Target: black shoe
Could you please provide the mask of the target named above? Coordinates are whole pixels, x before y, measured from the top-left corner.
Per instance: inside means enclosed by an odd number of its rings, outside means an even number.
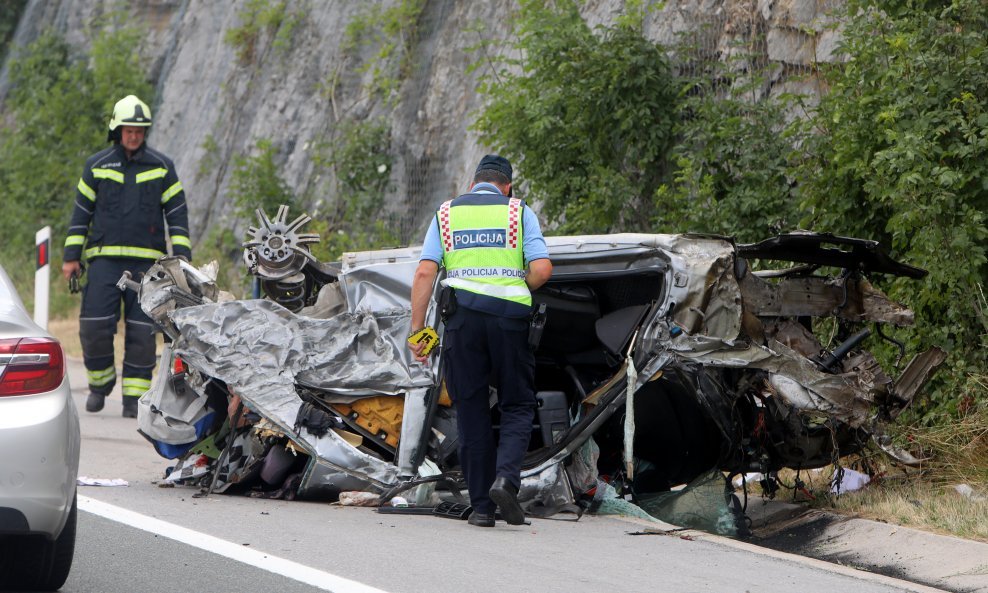
[[[517,488],[504,477],[498,477],[495,481],[490,490],[489,495],[491,499],[499,508],[502,516],[507,523],[511,525],[520,525],[524,524],[524,512],[517,500]]]
[[[472,512],[467,521],[471,525],[482,527],[494,527],[495,524],[494,513],[479,513],[475,511]]]
[[[138,397],[132,396],[124,396],[123,401],[122,416],[126,418],[137,418],[138,412]]]
[[[106,395],[90,391],[89,395],[88,395],[85,408],[87,412],[91,412],[93,413],[101,411],[103,409]]]

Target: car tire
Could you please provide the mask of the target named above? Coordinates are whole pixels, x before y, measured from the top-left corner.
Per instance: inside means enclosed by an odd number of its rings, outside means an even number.
[[[74,496],[71,509],[61,534],[54,540],[32,538],[20,546],[10,546],[6,551],[14,557],[8,565],[8,582],[0,584],[10,586],[13,590],[34,591],[54,591],[60,588],[67,579],[73,561],[76,535],[77,513],[77,500]]]

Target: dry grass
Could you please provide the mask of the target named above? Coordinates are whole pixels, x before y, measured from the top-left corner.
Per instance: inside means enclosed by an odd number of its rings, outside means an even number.
[[[915,476],[901,479],[883,479],[873,483],[860,490],[826,498],[826,507],[839,512],[943,534],[988,542],[988,494],[982,491],[974,498],[959,494],[952,486],[940,485]]]
[[[965,481],[945,485],[925,472],[896,470],[890,475],[879,474],[866,486],[858,490],[834,494],[830,491],[833,478],[833,467],[802,472],[798,476],[804,488],[795,490],[797,473],[792,470],[779,471],[779,478],[784,487],[774,495],[779,501],[807,503],[811,507],[941,534],[988,542],[988,489]],[[966,483],[974,492],[970,495],[962,495],[955,487]],[[758,486],[749,484],[749,496],[759,496],[761,492]]]
[[[804,501],[815,507],[943,534],[988,542],[988,409],[977,409],[948,425],[932,427],[911,427],[908,431],[911,449],[922,452],[928,459],[921,468],[909,469],[897,466],[882,454],[870,453],[865,457],[849,457],[841,460],[842,466],[869,474],[873,481],[859,491],[830,494],[834,468],[830,467],[797,473],[787,469],[778,474],[784,487],[775,495],[781,500]],[[802,490],[796,489],[793,497],[797,476],[806,487]],[[967,485],[972,493],[966,496],[957,491]],[[760,494],[757,486],[749,493]]]
[[[61,342],[64,351],[67,356],[82,359],[82,349],[79,337],[79,328],[78,317],[69,317],[71,318],[53,319],[49,321],[48,331]],[[124,324],[122,320],[118,325],[114,340],[114,349],[117,368],[122,364],[124,349]],[[159,354],[162,341],[160,333],[157,338]]]
[[[75,358],[82,358],[82,350],[78,333],[78,318],[65,318],[63,319],[53,319],[49,321],[48,331],[61,342],[64,351],[67,356]],[[122,348],[122,334],[118,326],[118,332],[115,338],[115,350]]]
[[[939,483],[969,482],[988,489],[988,405],[987,399],[980,408],[971,409],[965,415],[951,423],[932,427],[913,427],[909,432],[909,440],[930,458],[922,469],[932,478]]]

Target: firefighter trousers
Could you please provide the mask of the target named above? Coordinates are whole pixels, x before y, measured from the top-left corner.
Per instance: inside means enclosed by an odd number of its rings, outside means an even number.
[[[153,323],[139,306],[137,295],[133,290],[120,291],[116,285],[124,271],[129,271],[136,281],[155,263],[150,260],[125,258],[95,257],[88,262],[87,281],[83,289],[79,332],[90,391],[108,396],[117,381],[114,363],[114,339],[122,309],[125,322],[124,354],[122,378],[122,394],[126,397],[140,397],[150,388],[152,375],[156,362],[156,343]]]

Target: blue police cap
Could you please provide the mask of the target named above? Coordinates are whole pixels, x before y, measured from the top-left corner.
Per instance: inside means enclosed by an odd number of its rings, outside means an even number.
[[[475,172],[475,175],[485,170],[491,170],[496,171],[506,176],[510,182],[512,178],[512,168],[510,162],[505,158],[499,155],[490,154],[484,156],[480,161]]]

